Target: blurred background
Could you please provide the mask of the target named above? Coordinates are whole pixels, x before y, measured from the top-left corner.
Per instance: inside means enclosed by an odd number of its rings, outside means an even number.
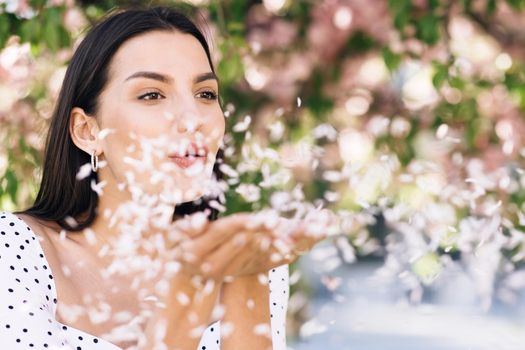
[[[37,192],[46,128],[69,60],[85,29],[116,6],[159,4],[176,6],[195,17],[210,41],[221,85],[221,97],[229,132],[225,139],[226,164],[221,167],[228,185],[223,214],[272,208],[287,214],[309,205],[331,208],[341,217],[340,231],[292,266],[288,327],[289,347],[296,349],[522,349],[525,345],[525,271],[524,267],[525,193],[525,0],[277,0],[249,1],[241,0],[147,1],[0,0],[0,208],[11,211],[29,206]]]

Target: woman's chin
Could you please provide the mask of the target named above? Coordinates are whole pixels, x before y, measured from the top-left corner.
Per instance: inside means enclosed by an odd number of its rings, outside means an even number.
[[[189,187],[167,190],[161,191],[159,195],[159,200],[163,203],[175,205],[196,200],[206,195],[205,186],[187,186]]]
[[[182,201],[183,202],[189,202],[194,201],[204,196],[205,194],[203,190],[204,189],[190,189],[183,192]]]

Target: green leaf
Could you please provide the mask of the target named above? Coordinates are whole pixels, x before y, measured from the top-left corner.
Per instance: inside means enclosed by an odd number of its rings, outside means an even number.
[[[29,0],[29,5],[34,8],[39,8],[45,5],[46,1],[47,0]]]
[[[353,35],[348,41],[345,47],[344,52],[349,55],[361,52],[367,51],[373,48],[377,45],[375,41],[369,36],[365,33],[360,31],[356,31]]]
[[[460,90],[460,91],[464,90],[466,84],[464,80],[460,78],[456,77],[450,77],[449,80],[450,86]]]
[[[440,17],[432,14],[428,14],[423,16],[420,20],[416,22],[416,37],[430,45],[433,45],[437,43],[440,37],[440,27],[439,25],[441,21]]]
[[[6,191],[9,195],[14,204],[15,203],[17,202],[18,182],[14,172],[10,169],[7,169],[5,174],[5,178],[7,181],[6,187]]]
[[[228,22],[227,25],[227,30],[230,34],[234,35],[234,34],[238,35],[242,35],[244,33],[245,27],[243,22]]]
[[[5,44],[10,35],[10,22],[9,17],[7,13],[0,13],[0,48],[4,47]]]
[[[521,9],[525,8],[525,0],[507,0],[507,3],[512,7],[517,10],[521,10]]]
[[[330,98],[324,95],[323,90],[324,75],[321,71],[317,70],[312,74],[313,84],[311,93],[304,96],[304,104],[312,113],[319,121],[327,113],[333,109],[333,99]]]
[[[240,54],[236,52],[230,52],[230,54],[223,59],[219,64],[217,69],[218,75],[222,82],[229,84],[239,79],[243,74],[244,68]]]
[[[465,12],[471,12],[472,10],[472,0],[462,0],[463,6]]]
[[[58,15],[55,9],[51,8],[45,12],[44,19],[43,38],[48,46],[51,50],[56,51],[59,47],[59,37],[57,27],[61,25],[60,17]]]
[[[487,3],[486,10],[489,15],[493,15],[495,12],[497,8],[497,5],[496,0],[488,0]]]
[[[430,9],[434,10],[438,8],[440,4],[440,0],[428,0],[428,2]]]
[[[388,4],[389,8],[393,15],[394,21],[394,25],[399,31],[403,31],[404,28],[408,23],[410,19],[411,1],[409,0],[389,0]]]
[[[389,0],[388,2],[388,6],[391,11],[397,14],[397,13],[409,10],[411,1],[409,0]]]
[[[41,37],[41,25],[40,20],[36,17],[23,21],[20,26],[19,33],[20,37],[23,42],[28,42],[34,45],[39,44]]]
[[[448,66],[446,65],[440,64],[436,64],[434,66],[435,68],[435,72],[432,79],[433,84],[436,89],[441,87],[442,86],[444,82],[448,80]]]
[[[387,47],[385,47],[382,52],[384,61],[387,67],[391,72],[397,69],[401,61],[401,56],[393,52]]]
[[[48,48],[54,51],[59,49],[68,45],[70,40],[69,35],[63,26],[62,21],[63,14],[64,10],[62,7],[51,7],[46,10],[44,16],[43,33],[43,38]]]

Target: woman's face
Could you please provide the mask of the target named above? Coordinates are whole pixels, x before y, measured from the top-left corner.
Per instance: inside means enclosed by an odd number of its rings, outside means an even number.
[[[174,31],[152,31],[127,40],[114,55],[109,66],[108,82],[99,99],[99,106],[96,117],[99,127],[103,130],[100,134],[103,158],[108,164],[99,171],[99,180],[129,185],[146,194],[160,195],[171,203],[192,200],[202,196],[207,183],[211,178],[213,166],[218,149],[224,135],[225,123],[218,99],[218,83],[212,71],[203,47],[194,36]]]

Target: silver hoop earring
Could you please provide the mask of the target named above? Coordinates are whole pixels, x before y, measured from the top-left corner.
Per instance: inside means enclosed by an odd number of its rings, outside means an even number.
[[[91,168],[93,172],[97,172],[98,168],[98,157],[95,153],[95,150],[93,150],[91,156]]]

